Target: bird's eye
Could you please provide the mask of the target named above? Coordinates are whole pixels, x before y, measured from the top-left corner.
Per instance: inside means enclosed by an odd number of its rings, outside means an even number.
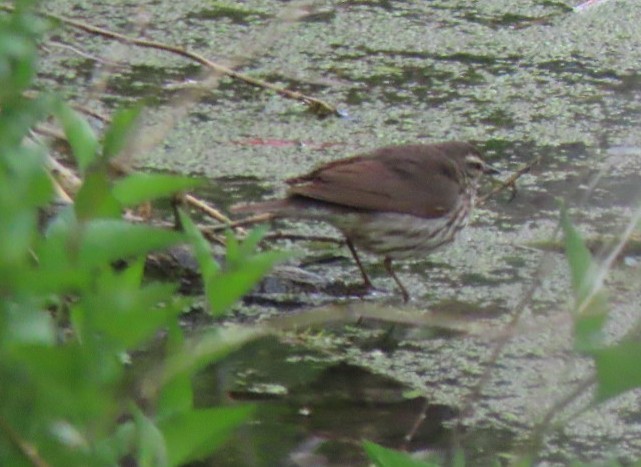
[[[467,167],[472,170],[475,171],[483,171],[485,166],[484,166],[483,162],[478,159],[474,158],[475,159],[468,159],[466,162]]]

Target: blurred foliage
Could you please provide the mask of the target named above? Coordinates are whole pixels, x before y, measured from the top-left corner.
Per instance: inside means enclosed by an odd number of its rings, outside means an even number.
[[[223,313],[265,273],[283,254],[254,252],[262,233],[252,233],[244,243],[229,236],[228,261],[224,267],[215,262],[204,239],[183,213],[182,218],[188,235],[122,221],[123,208],[196,186],[199,181],[176,176],[133,174],[113,182],[108,175],[108,161],[127,148],[139,113],[139,108],[119,110],[101,141],[90,124],[64,102],[52,96],[23,97],[36,72],[37,39],[48,25],[30,13],[28,3],[19,3],[14,13],[0,16],[0,182],[0,429],[0,465],[117,465],[126,459],[142,466],[179,465],[211,453],[236,428],[251,416],[252,406],[242,405],[194,409],[191,376],[196,369],[217,360],[259,333],[215,330],[191,340],[184,337],[177,318],[190,301],[176,294],[177,285],[144,281],[145,254],[187,242],[193,245],[203,271],[211,308],[217,315]],[[83,180],[74,204],[62,208],[45,226],[40,225],[40,210],[55,203],[54,184],[46,168],[46,149],[29,135],[36,124],[54,115],[62,125]],[[162,331],[166,332],[164,363],[133,385],[124,385],[129,352],[143,348]]]
[[[575,318],[575,348],[593,358],[595,364],[597,385],[596,402],[602,402],[629,390],[641,387],[641,366],[637,365],[637,360],[641,354],[641,345],[638,341],[638,332],[631,332],[618,342],[607,344],[602,336],[609,310],[606,295],[603,289],[603,282],[607,265],[600,264],[593,259],[583,239],[571,223],[565,209],[562,209],[561,223],[564,233],[566,255],[569,264],[575,300],[574,306]]]
[[[372,442],[366,441],[363,444],[363,448],[376,467],[436,467],[440,464],[438,462],[426,461],[416,459],[406,452],[389,449]]]

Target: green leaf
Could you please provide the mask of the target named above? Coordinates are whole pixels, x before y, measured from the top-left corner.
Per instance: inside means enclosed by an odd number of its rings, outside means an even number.
[[[588,307],[580,314],[575,316],[574,321],[574,336],[575,340],[574,347],[578,352],[588,352],[603,346],[603,335],[602,330],[607,318],[607,301],[603,293],[598,293],[591,301]]]
[[[182,302],[175,303],[171,302],[177,286],[172,284],[151,284],[139,289],[118,289],[114,287],[106,287],[102,284],[100,293],[89,295],[80,302],[85,308],[85,313],[91,313],[92,330],[97,331],[119,345],[118,351],[137,347],[154,335],[162,328],[169,324],[172,318],[179,314],[182,308]],[[162,306],[157,306],[162,302]]]
[[[231,230],[226,232],[226,238],[227,248],[225,262],[227,269],[234,269],[240,267],[242,263],[252,256],[255,252],[258,245],[265,235],[267,231],[267,226],[260,226],[251,230],[243,240],[239,242]]]
[[[111,124],[105,133],[103,144],[103,158],[109,159],[117,155],[126,147],[136,130],[136,122],[142,109],[141,105],[130,108],[118,110],[112,118]]]
[[[582,238],[569,219],[566,208],[561,207],[561,225],[563,229],[566,256],[568,260],[575,299],[575,311],[574,322],[575,348],[580,351],[588,351],[602,346],[602,329],[607,317],[608,308],[605,291],[595,289],[600,286],[596,282],[596,276],[597,266],[593,260],[590,252]]]
[[[169,458],[168,447],[161,431],[156,425],[137,408],[133,410],[138,436],[138,442],[137,465],[144,467],[165,467],[170,465]]]
[[[237,268],[242,261],[240,245],[238,240],[231,230],[227,230],[226,233],[226,251],[225,264],[226,268]]]
[[[408,453],[387,448],[384,447],[369,441],[364,441],[363,446],[368,456],[374,463],[378,467],[438,467],[440,464],[432,462],[427,462],[413,459]]]
[[[31,396],[38,396],[40,404],[47,408],[47,414],[54,419],[58,417],[69,419],[89,421],[105,417],[109,411],[113,402],[110,398],[103,398],[105,381],[100,379],[100,373],[95,366],[99,362],[81,345],[73,343],[64,346],[32,345],[16,347],[10,354],[14,361],[19,363],[22,375],[29,375],[24,381],[25,385],[24,390],[32,392]]]
[[[135,443],[137,432],[136,424],[130,420],[122,423],[118,424],[111,436],[99,440],[96,444],[96,452],[105,465],[118,465],[118,461],[130,454]]]
[[[184,237],[181,233],[147,226],[133,224],[120,220],[94,220],[84,225],[81,234],[81,242],[79,248],[79,263],[85,266],[104,265],[113,261],[139,255],[143,255],[155,250],[162,249],[184,241]]]
[[[12,215],[3,217],[3,224],[0,228],[0,264],[10,270],[16,266],[16,264],[27,260],[29,252],[29,248],[35,235],[37,221],[35,213],[28,210],[23,210]]]
[[[124,269],[120,270],[116,276],[120,281],[119,287],[122,287],[134,290],[140,288],[144,274],[145,258],[141,256],[128,264]]]
[[[581,303],[591,291],[594,269],[592,257],[590,252],[579,233],[572,224],[568,216],[567,209],[562,206],[561,213],[561,223],[564,234],[565,253],[570,267],[571,279],[572,286],[577,303]]]
[[[31,344],[52,345],[56,343],[56,328],[52,318],[48,312],[41,310],[39,304],[28,300],[22,303],[7,302],[3,319],[3,334],[2,339],[3,341],[2,346]]]
[[[10,280],[15,280],[14,273],[17,266],[31,261],[30,250],[38,232],[37,212],[35,207],[49,204],[53,192],[50,178],[44,167],[44,161],[40,149],[31,146],[14,148],[6,139],[12,139],[13,135],[5,135],[6,131],[21,133],[6,122],[9,116],[0,114],[0,139],[5,147],[0,166],[0,220],[0,275]],[[16,115],[13,117],[22,123],[32,120],[26,115]]]
[[[0,55],[3,65],[0,69],[0,75],[3,85],[0,89],[0,99],[4,110],[7,103],[18,98],[24,90],[29,88],[36,71],[36,58],[37,50],[33,38],[24,30],[24,26],[18,26],[4,21],[0,36]],[[16,15],[13,19],[28,24],[27,15],[20,17]]]
[[[132,224],[122,220],[112,220],[98,219],[79,225],[73,219],[67,220],[60,219],[51,224],[47,237],[41,239],[35,244],[34,252],[39,261],[39,268],[23,271],[17,277],[24,286],[41,293],[76,292],[89,286],[95,279],[99,268],[110,268],[113,261],[143,256],[152,251],[165,248],[184,241],[183,235],[178,232],[160,229],[144,225]],[[123,284],[129,283],[127,279]]]
[[[220,315],[239,299],[253,288],[275,264],[289,257],[288,253],[273,251],[257,254],[240,265],[236,269],[229,271],[225,271],[213,277],[204,278],[206,295],[214,316]]]
[[[256,250],[261,240],[263,239],[267,232],[268,227],[264,225],[263,226],[259,226],[251,230],[243,240],[240,246],[240,250],[241,258],[246,258],[252,255]]]
[[[188,216],[181,210],[179,210],[179,217],[184,230],[194,249],[194,253],[199,264],[204,281],[207,281],[220,271],[220,267],[213,257],[211,251],[209,244]]]
[[[133,173],[125,178],[116,182],[113,188],[113,194],[123,207],[137,205],[141,203],[159,198],[166,197],[175,193],[193,188],[201,184],[202,180],[194,178],[163,174],[155,174]]]
[[[64,103],[60,103],[56,110],[56,114],[62,124],[66,136],[70,145],[80,171],[83,172],[89,167],[96,157],[99,145],[95,134],[88,122],[72,109]]]
[[[245,294],[251,290],[274,265],[290,256],[289,254],[282,252],[267,252],[254,254],[253,250],[265,233],[263,229],[257,229],[248,235],[247,244],[241,243],[229,232],[227,236],[227,256],[224,270],[213,260],[207,243],[188,217],[182,213],[180,213],[184,228],[192,240],[201,269],[207,298],[213,315],[220,315]]]
[[[167,418],[159,423],[168,447],[169,457],[169,465],[174,466],[184,464],[190,461],[201,458],[212,452],[230,436],[231,432],[250,417],[254,410],[254,406],[246,405],[234,407],[223,407],[195,410]]]
[[[53,193],[53,188],[50,176],[46,168],[46,161],[41,147],[20,147],[9,150],[8,160],[3,161],[5,171],[3,175],[6,179],[0,188],[0,192],[3,208],[10,208],[15,211],[19,206],[24,209],[37,206],[46,206],[51,200]],[[21,119],[30,120],[29,116],[21,115]],[[0,140],[5,137],[0,129]],[[0,118],[0,128],[4,124]],[[34,121],[33,126],[38,122]]]
[[[188,340],[180,350],[167,358],[165,366],[156,374],[152,373],[149,378],[149,384],[155,385],[158,380],[165,384],[181,374],[191,374],[195,371],[223,358],[252,340],[265,336],[267,330],[260,328],[252,328],[245,326],[228,326],[223,329],[212,329],[204,335]]]
[[[38,260],[38,267],[26,269],[22,271],[21,283],[29,293],[55,294],[60,293],[75,292],[89,285],[92,278],[87,272],[76,266],[80,240],[79,228],[75,219],[72,206],[67,210],[62,211],[50,224],[45,236],[39,237],[33,246],[34,255]]]
[[[110,181],[106,173],[100,171],[87,173],[81,187],[77,194],[74,206],[77,218],[82,221],[90,219],[107,218],[119,218],[121,214],[121,206],[111,193]]]
[[[641,365],[639,365],[639,360],[641,356],[641,342],[635,341],[626,341],[610,347],[596,350],[592,352],[595,362],[598,382],[597,399],[600,401],[604,401],[629,390],[641,387]]]
[[[183,413],[193,408],[193,388],[190,372],[182,372],[163,385],[157,403],[157,410],[158,418],[162,419],[178,413]],[[168,338],[166,345],[168,355],[178,352],[182,347],[184,343],[184,338],[182,330],[177,322],[175,321],[169,324]]]

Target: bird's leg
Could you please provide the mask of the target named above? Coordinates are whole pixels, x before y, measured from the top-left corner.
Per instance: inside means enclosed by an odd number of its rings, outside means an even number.
[[[362,264],[357,252],[352,242],[346,237],[346,243],[354,259],[357,264],[363,279],[363,288],[368,289],[373,288],[373,285],[365,269]]]
[[[397,276],[394,271],[392,267],[392,259],[389,257],[385,257],[384,262],[384,266],[389,275],[393,278],[400,290],[403,298],[404,303],[407,303],[409,299],[409,295],[406,289]]]

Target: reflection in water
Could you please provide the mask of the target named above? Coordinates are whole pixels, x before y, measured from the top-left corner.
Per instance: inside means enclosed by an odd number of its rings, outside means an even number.
[[[238,466],[307,465],[363,465],[367,462],[361,446],[362,440],[367,439],[390,447],[399,448],[405,445],[405,437],[412,429],[420,413],[425,410],[426,418],[413,435],[409,449],[443,454],[449,443],[449,434],[442,424],[455,415],[449,407],[429,404],[425,408],[426,400],[408,392],[408,388],[390,378],[378,375],[359,367],[343,363],[321,362],[321,358],[307,350],[289,347],[274,340],[266,340],[253,344],[223,364],[209,369],[200,378],[199,393],[204,402],[220,391],[220,386],[212,388],[212,383],[228,379],[229,390],[225,391],[224,398],[235,403],[253,403],[257,408],[253,422],[242,428],[232,441],[208,461],[197,465]]]

